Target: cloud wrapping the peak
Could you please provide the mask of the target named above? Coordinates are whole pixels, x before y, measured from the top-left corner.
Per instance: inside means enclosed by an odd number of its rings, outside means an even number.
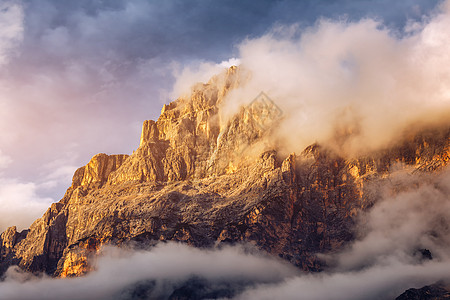
[[[38,186],[53,173],[44,167],[54,161],[65,159],[68,153],[77,153],[76,157],[67,167],[84,165],[96,153],[131,153],[138,145],[142,120],[157,118],[163,104],[175,99],[195,81],[207,81],[209,76],[235,61],[222,64],[231,57],[238,57],[240,44],[245,40],[254,41],[273,27],[285,24],[299,23],[298,30],[312,24],[321,16],[337,19],[344,15],[352,22],[366,16],[374,16],[388,24],[401,28],[408,17],[418,20],[436,4],[438,0],[415,0],[406,2],[372,1],[349,2],[343,5],[330,1],[296,1],[292,0],[270,1],[228,1],[213,3],[197,0],[187,2],[176,0],[172,1],[120,0],[108,1],[12,0],[1,2],[0,21],[0,147],[13,161],[4,172],[10,178],[15,178],[22,183],[33,183]],[[54,188],[45,190],[37,188],[42,198],[60,199],[71,182],[65,174],[59,178]],[[178,75],[186,79],[175,84],[175,94],[171,91]],[[253,99],[261,90],[248,98]]]
[[[247,104],[263,90],[284,111],[284,119],[276,137],[285,143],[287,151],[298,151],[315,142],[328,143],[347,153],[375,150],[386,146],[408,126],[419,123],[445,121],[450,111],[450,71],[446,66],[450,65],[450,34],[447,29],[450,25],[450,13],[444,10],[416,24],[416,32],[399,35],[378,21],[368,18],[353,22],[321,19],[314,26],[299,31],[298,27],[279,27],[274,31],[260,37],[246,40],[239,46],[241,67],[252,74],[250,79],[238,89],[231,92],[223,107],[223,115],[230,116],[237,112],[239,107]]]

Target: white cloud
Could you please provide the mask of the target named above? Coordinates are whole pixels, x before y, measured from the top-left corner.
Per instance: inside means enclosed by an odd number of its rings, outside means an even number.
[[[442,11],[416,26],[413,34],[409,32],[401,37],[379,22],[371,19],[363,19],[357,22],[321,20],[314,26],[300,31],[299,27],[278,27],[273,31],[261,37],[247,40],[239,45],[241,67],[252,73],[248,80],[242,83],[239,89],[232,91],[224,103],[222,113],[226,116],[233,115],[263,90],[284,112],[284,119],[277,133],[277,142],[284,141],[288,152],[301,151],[307,146],[315,142],[327,143],[346,153],[374,150],[386,146],[407,128],[411,130],[411,124],[447,121],[450,110],[450,58],[450,12]]]
[[[40,217],[52,201],[52,199],[46,198],[42,198],[37,195],[37,185],[33,183],[23,183],[16,179],[7,178],[8,172],[8,166],[13,162],[11,158],[3,154],[0,149],[0,229],[0,233],[10,226],[17,226],[19,231],[29,227],[34,220]]]
[[[176,78],[171,95],[171,99],[175,99],[181,96],[187,97],[190,95],[191,89],[195,84],[200,83],[205,83],[209,81],[213,76],[222,73],[227,68],[231,66],[239,64],[240,60],[236,58],[232,58],[227,61],[223,61],[220,63],[205,62],[207,61],[192,63],[189,65],[185,65],[181,68],[179,65],[173,64],[173,74]]]
[[[10,226],[17,226],[17,230],[27,229],[31,225],[33,221],[42,216],[45,211],[53,200],[53,199],[40,197],[37,193],[37,185],[31,182],[23,183],[15,179],[7,179],[3,177],[0,177],[0,232],[1,232]]]
[[[328,273],[302,276],[290,279],[279,285],[261,285],[254,289],[250,289],[237,297],[237,299],[249,299],[254,300],[277,299],[320,300],[325,299],[334,300],[347,299],[345,300],[394,299],[407,289],[414,287],[419,288],[429,284],[433,284],[440,280],[446,279],[450,279],[450,262],[432,262],[421,265],[409,265],[403,264],[393,261],[390,266],[376,266],[356,272],[350,272]]]
[[[75,165],[78,158],[78,153],[68,150],[64,153],[59,158],[55,158],[54,160],[47,163],[42,166],[42,172],[41,179],[37,184],[39,189],[50,189],[62,186],[66,188],[71,185],[72,178],[75,172],[80,166]],[[76,147],[75,143],[72,147]]]
[[[14,48],[21,40],[23,36],[23,18],[24,18],[22,6],[16,2],[10,1],[3,1],[0,5],[0,65],[1,65],[7,62],[10,54],[12,53]]]
[[[77,155],[68,155],[64,158],[57,159],[47,164],[42,166],[42,174],[40,180],[36,182],[32,182],[11,176],[9,166],[13,163],[12,159],[0,151],[0,233],[10,226],[17,226],[18,230],[26,229],[31,225],[33,221],[40,217],[54,200],[54,199],[40,195],[41,192],[50,190],[61,185],[66,187],[70,186],[72,177],[76,167],[71,163]]]
[[[222,61],[219,65],[225,68],[229,68],[233,66],[239,66],[241,62],[240,63],[240,59],[236,58],[230,58],[230,59],[226,61]]]
[[[63,180],[66,185],[70,180],[68,176],[69,171],[72,175],[75,168],[62,163],[62,161],[56,161],[49,166],[54,168],[49,174],[44,176],[41,183],[29,182],[10,177],[8,166],[14,162],[9,156],[3,154],[0,149],[0,233],[4,231],[7,227],[16,226],[18,230],[26,229],[31,225],[33,221],[40,217],[54,200],[50,198],[40,196],[38,192],[41,189],[47,189],[55,186],[59,181]]]
[[[107,248],[105,254],[96,262],[97,270],[84,277],[72,279],[31,278],[27,275],[20,274],[17,269],[11,268],[6,275],[5,281],[0,283],[0,299],[18,299],[22,300],[29,299],[128,299],[121,291],[139,282],[155,280],[156,286],[146,297],[150,299],[157,298],[167,298],[174,287],[194,276],[204,278],[214,282],[227,282],[237,285],[247,282],[278,282],[299,273],[295,268],[282,261],[257,254],[247,254],[244,247],[226,247],[220,250],[203,250],[176,243],[167,244],[160,244],[150,251],[131,251],[115,248]]]
[[[347,299],[393,299],[407,289],[413,287],[417,288],[443,280],[450,281],[450,257],[448,250],[450,243],[450,232],[448,228],[450,221],[450,167],[436,176],[396,174],[385,183],[377,188],[383,198],[370,210],[361,216],[356,226],[359,237],[347,250],[327,257],[336,267],[326,272],[292,278],[279,285],[263,285],[245,292],[239,299]],[[422,259],[419,249],[426,249],[432,252],[433,260]]]

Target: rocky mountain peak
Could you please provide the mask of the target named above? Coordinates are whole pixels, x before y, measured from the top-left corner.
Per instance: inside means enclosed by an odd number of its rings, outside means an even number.
[[[376,200],[366,186],[389,177],[391,165],[401,164],[415,172],[434,172],[448,165],[450,150],[450,127],[440,127],[419,131],[387,149],[361,157],[345,158],[322,145],[311,145],[298,155],[281,156],[266,138],[270,133],[270,125],[276,126],[279,115],[267,98],[243,108],[228,120],[220,120],[221,105],[229,92],[240,84],[242,75],[239,68],[233,67],[203,84],[198,84],[193,87],[190,97],[182,97],[163,107],[161,114],[157,121],[144,121],[139,147],[130,155],[114,155],[98,154],[86,165],[75,172],[72,184],[60,202],[52,204],[43,216],[32,224],[28,230],[19,233],[12,226],[0,236],[0,272],[4,272],[9,265],[18,265],[27,271],[44,272],[56,276],[78,276],[90,270],[89,260],[104,244],[120,245],[135,244],[148,248],[161,241],[177,241],[198,247],[213,247],[225,243],[251,243],[269,253],[282,258],[305,270],[319,270],[324,266],[316,254],[339,250],[354,238],[354,217]],[[261,119],[266,110],[270,109],[269,119]]]
[[[244,118],[245,112],[243,111],[224,126],[220,125],[220,106],[229,91],[237,86],[241,80],[238,67],[231,67],[221,74],[213,77],[207,84],[198,83],[193,87],[189,98],[180,98],[168,105],[164,105],[160,116],[156,122],[151,120],[145,121],[143,125],[140,146],[123,164],[117,171],[112,174],[109,183],[115,184],[127,181],[177,181],[192,178],[198,179],[213,175],[233,172],[237,164],[233,160],[236,150],[242,146],[255,141],[261,136],[262,130],[251,124],[249,120]]]

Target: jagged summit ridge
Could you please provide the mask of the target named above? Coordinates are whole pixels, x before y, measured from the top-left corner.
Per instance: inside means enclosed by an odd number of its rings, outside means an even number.
[[[201,178],[211,173],[205,162],[217,145],[217,138],[220,131],[220,127],[218,115],[219,105],[229,90],[236,86],[239,81],[238,69],[234,66],[221,76],[216,76],[207,84],[200,84],[194,87],[190,99],[181,98],[163,107],[161,115],[156,122],[151,120],[144,122],[139,147],[111,177],[110,183],[115,184],[131,180],[144,181],[170,181],[183,180],[189,178]]]
[[[129,181],[157,181],[162,182],[192,179],[200,179],[208,176],[224,174],[234,168],[239,158],[236,152],[244,144],[248,144],[260,138],[264,133],[264,129],[259,128],[251,119],[245,117],[245,111],[243,110],[224,125],[220,125],[220,106],[230,89],[237,87],[240,81],[239,68],[233,66],[225,73],[214,77],[206,84],[198,84],[193,87],[190,99],[180,98],[168,105],[164,105],[161,115],[157,121],[147,120],[143,124],[139,148],[113,173],[108,181],[111,185]]]

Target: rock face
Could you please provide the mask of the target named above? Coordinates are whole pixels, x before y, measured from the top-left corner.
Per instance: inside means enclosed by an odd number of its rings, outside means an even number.
[[[428,129],[412,135],[391,148],[359,158],[347,159],[320,145],[311,145],[301,153],[281,157],[275,147],[263,143],[271,129],[258,123],[263,115],[256,105],[250,110],[244,108],[228,121],[220,120],[221,103],[228,92],[240,83],[240,72],[233,66],[227,72],[193,88],[190,99],[181,98],[164,107],[158,121],[144,121],[139,148],[131,156],[98,154],[85,166],[75,172],[72,185],[60,201],[51,205],[43,217],[35,221],[28,230],[18,233],[13,226],[2,234],[0,240],[0,271],[5,271],[8,266],[17,265],[26,270],[60,276],[78,276],[90,270],[89,259],[105,244],[121,245],[131,243],[148,247],[160,241],[180,241],[196,247],[214,247],[224,243],[251,243],[268,252],[285,259],[305,270],[319,270],[323,267],[315,254],[339,250],[346,242],[353,239],[352,227],[356,213],[372,203],[373,197],[366,187],[368,183],[388,176],[391,165],[400,163],[415,172],[436,171],[448,165],[450,154],[450,127]]]
[[[74,174],[71,188],[74,189],[81,186],[86,186],[94,184],[101,186],[108,181],[108,177],[113,171],[117,170],[128,157],[128,155],[107,155],[102,153],[94,156],[89,163],[85,166],[78,169]]]
[[[433,300],[450,299],[450,293],[449,288],[444,286],[440,284],[434,284],[432,285],[423,287],[419,289],[409,289],[402,294],[395,299],[397,300]]]
[[[209,175],[224,173],[225,166],[215,164],[213,160],[220,160],[221,156],[231,154],[230,149],[222,149],[223,143],[221,139],[223,135],[230,136],[228,130],[221,131],[220,120],[218,113],[220,104],[229,90],[238,85],[239,75],[236,67],[232,67],[222,76],[213,77],[208,84],[199,84],[193,88],[191,98],[187,99],[182,98],[163,107],[162,112],[157,122],[151,121],[145,121],[143,125],[140,146],[122,166],[111,176],[109,183],[116,184],[132,181],[142,182],[147,181],[168,182],[203,178]],[[232,134],[231,138],[235,139],[235,144],[241,136]],[[245,124],[235,124],[241,127]]]

